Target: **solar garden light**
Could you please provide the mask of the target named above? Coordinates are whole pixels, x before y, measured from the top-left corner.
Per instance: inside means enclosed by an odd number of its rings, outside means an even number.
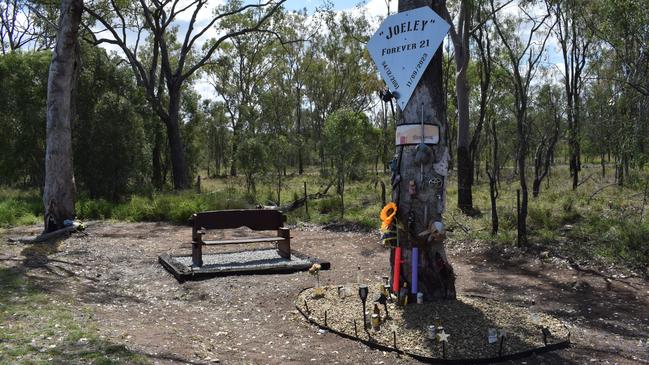
[[[368,327],[367,326],[366,302],[369,293],[368,286],[363,284],[362,284],[360,285],[359,286],[359,296],[362,302],[363,312],[364,324],[364,328]]]
[[[385,319],[388,319],[389,317],[387,303],[388,300],[386,296],[382,292],[375,302],[384,306],[385,312]]]

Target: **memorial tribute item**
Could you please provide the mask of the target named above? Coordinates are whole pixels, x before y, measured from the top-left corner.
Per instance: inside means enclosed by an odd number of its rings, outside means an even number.
[[[442,83],[442,56],[440,46],[450,26],[424,1],[399,2],[399,13],[386,18],[377,31],[368,41],[368,50],[398,106],[395,139],[397,149],[394,160],[390,163],[392,174],[392,200],[395,207],[380,213],[383,223],[381,240],[385,246],[396,246],[390,256],[392,291],[397,296],[400,304],[423,302],[438,299],[455,299],[454,273],[445,253],[442,215],[444,210],[445,186],[449,156],[446,144],[446,119]],[[385,225],[388,212],[392,213],[389,225]],[[416,298],[421,292],[421,299]]]
[[[400,12],[385,19],[377,31],[368,42],[368,50],[375,62],[390,91],[396,99],[399,107],[404,110],[419,81],[449,29],[450,25],[428,6]]]

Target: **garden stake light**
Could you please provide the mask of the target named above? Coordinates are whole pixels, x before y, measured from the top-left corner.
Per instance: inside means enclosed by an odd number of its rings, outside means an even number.
[[[543,340],[546,347],[548,343],[547,341],[547,337],[551,334],[549,329],[546,327],[542,327],[541,332],[542,330]]]
[[[376,299],[376,303],[381,304],[384,306],[385,312],[385,319],[391,318],[389,316],[387,304],[387,297],[382,292],[381,294],[377,300]]]
[[[359,296],[362,302],[363,315],[364,323],[364,328],[367,328],[367,319],[366,306],[366,302],[368,295],[369,291],[367,285],[359,285]]]

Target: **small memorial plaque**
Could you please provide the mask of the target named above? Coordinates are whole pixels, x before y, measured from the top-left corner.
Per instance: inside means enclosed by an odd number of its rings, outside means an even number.
[[[488,331],[488,343],[492,344],[497,342],[497,330],[494,328],[489,328]]]
[[[414,145],[422,142],[421,124],[403,124],[396,127],[396,138],[395,142],[397,146],[404,145]],[[437,125],[424,124],[424,135],[423,142],[426,144],[435,144],[439,143],[439,126]]]

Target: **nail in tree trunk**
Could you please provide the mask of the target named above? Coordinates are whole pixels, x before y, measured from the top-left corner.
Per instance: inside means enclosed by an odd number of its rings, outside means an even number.
[[[393,189],[393,199],[398,202],[397,219],[401,227],[398,232],[399,242],[402,249],[401,283],[407,282],[409,293],[412,287],[412,266],[413,248],[418,248],[418,291],[424,294],[424,300],[447,299],[455,299],[455,275],[446,255],[443,239],[428,241],[428,237],[424,232],[430,228],[432,222],[441,222],[445,203],[446,176],[449,156],[446,144],[446,132],[445,127],[446,109],[444,104],[442,72],[442,46],[435,54],[413,93],[406,107],[401,113],[399,123],[420,124],[423,111],[423,121],[428,124],[436,124],[440,129],[439,145],[430,146],[433,150],[431,162],[423,165],[423,178],[422,180],[422,165],[414,161],[418,146],[397,146],[399,184]],[[399,1],[399,12],[429,5],[431,1],[419,0]],[[443,1],[434,0],[432,7],[439,15]],[[411,180],[416,186],[416,193],[411,195],[409,189]],[[394,260],[391,264],[394,273]],[[410,303],[414,302],[411,297]]]
[[[76,192],[74,180],[71,135],[71,121],[73,117],[72,96],[77,72],[79,67],[77,37],[83,6],[83,0],[62,0],[56,42],[49,70],[47,98],[46,127],[45,182],[43,195],[45,232],[50,232],[64,227],[64,221],[75,217],[75,196]]]

